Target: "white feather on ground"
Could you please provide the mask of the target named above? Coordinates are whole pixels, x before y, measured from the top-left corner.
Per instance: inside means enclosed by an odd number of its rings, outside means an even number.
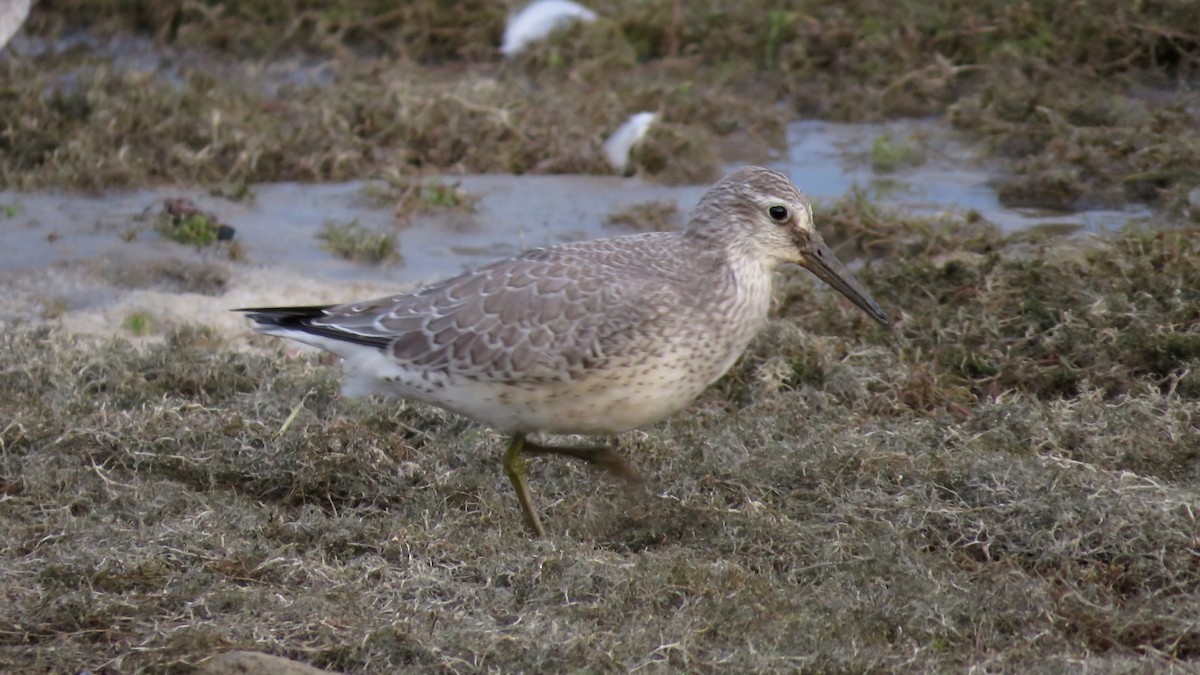
[[[537,0],[526,7],[510,19],[506,27],[500,52],[506,56],[513,56],[532,43],[544,39],[557,28],[561,27],[572,21],[593,21],[598,17],[595,12],[570,0]]]
[[[604,152],[609,162],[618,173],[624,174],[629,168],[629,159],[631,150],[646,134],[658,117],[657,113],[649,112],[640,112],[634,114],[614,132],[606,141],[604,145]]]
[[[0,0],[0,49],[4,48],[26,19],[30,10],[31,0]]]

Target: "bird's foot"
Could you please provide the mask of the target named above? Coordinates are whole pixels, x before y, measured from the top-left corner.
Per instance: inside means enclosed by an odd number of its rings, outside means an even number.
[[[644,481],[637,472],[632,469],[618,453],[608,446],[585,446],[581,447],[540,445],[526,440],[523,449],[525,453],[537,455],[556,454],[579,459],[608,472],[634,485],[643,485]]]

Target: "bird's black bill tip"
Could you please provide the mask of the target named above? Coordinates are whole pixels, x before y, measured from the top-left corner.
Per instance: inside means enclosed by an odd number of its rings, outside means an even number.
[[[839,288],[840,291],[879,324],[886,327],[890,327],[891,323],[890,319],[887,314],[870,295],[857,296],[847,292]]]

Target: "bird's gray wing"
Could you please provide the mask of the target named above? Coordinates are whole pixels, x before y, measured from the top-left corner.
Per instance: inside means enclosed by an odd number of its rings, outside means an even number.
[[[414,293],[329,308],[312,323],[380,343],[393,358],[426,370],[447,370],[480,380],[518,382],[570,379],[626,353],[653,347],[658,324],[666,320],[681,300],[680,289],[620,256],[589,256],[585,267],[559,249],[541,249],[519,257],[496,262]]]

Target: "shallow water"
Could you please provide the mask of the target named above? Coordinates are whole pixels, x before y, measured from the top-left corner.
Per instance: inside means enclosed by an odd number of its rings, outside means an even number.
[[[92,197],[60,194],[0,192],[0,205],[15,208],[15,216],[0,215],[0,272],[37,268],[137,250],[149,257],[187,254],[189,247],[162,240],[152,227],[163,198],[184,197],[233,227],[249,264],[278,266],[335,280],[371,278],[418,282],[451,275],[466,268],[532,247],[602,237],[620,232],[604,225],[606,215],[631,204],[658,199],[675,199],[685,208],[696,202],[704,187],[667,188],[635,179],[587,176],[529,176],[483,175],[448,179],[479,199],[475,213],[448,211],[419,214],[400,224],[392,210],[371,205],[362,192],[363,182],[307,185],[284,183],[255,186],[253,202],[231,202],[194,189],[154,189]],[[323,250],[316,235],[327,220],[342,223],[354,220],[372,230],[395,233],[403,259],[399,264],[383,266],[362,265],[343,260]]]
[[[846,124],[812,120],[797,122],[788,127],[788,157],[771,165],[787,174],[812,197],[819,199],[837,199],[853,188],[864,189],[874,202],[924,215],[974,211],[1006,232],[1034,228],[1051,228],[1057,231],[1101,231],[1119,228],[1131,219],[1149,217],[1151,210],[1133,205],[1120,210],[1090,210],[1074,212],[1048,212],[1044,210],[1007,208],[1002,205],[992,184],[1002,170],[997,161],[977,156],[975,151],[952,132],[944,122],[933,120],[902,120],[879,124]],[[873,142],[882,135],[913,146],[925,156],[922,163],[891,172],[875,171],[869,158]]]
[[[361,282],[375,294],[447,277],[474,266],[533,247],[621,234],[623,229],[604,225],[608,216],[631,205],[652,201],[675,203],[684,213],[694,205],[706,186],[675,187],[612,176],[542,176],[476,175],[440,178],[478,199],[474,212],[439,210],[397,218],[392,208],[374,203],[363,194],[364,182],[307,185],[284,183],[254,186],[254,200],[233,202],[196,189],[164,188],[90,196],[53,193],[0,193],[0,321],[45,318],[48,305],[109,314],[93,323],[120,323],[118,311],[127,311],[129,287],[112,285],[112,267],[188,264],[219,265],[241,299],[212,303],[222,312],[233,304],[315,302],[320,288],[331,291],[321,301],[353,299],[342,286]],[[978,158],[942,122],[909,120],[884,124],[840,124],[806,120],[790,127],[790,150],[768,164],[784,172],[817,201],[832,202],[854,189],[864,190],[875,203],[923,214],[965,214],[971,210],[1008,231],[1039,227],[1056,233],[1110,229],[1152,214],[1147,208],[1050,214],[1002,207],[989,183],[999,175],[996,162]],[[244,258],[231,264],[222,249],[198,250],[162,239],[152,227],[164,198],[184,197],[233,227]],[[352,222],[376,231],[394,233],[402,259],[393,265],[373,266],[348,262],[322,249],[316,235],[326,221]],[[870,162],[871,145],[882,133],[920,148],[923,162],[891,172],[875,171]],[[161,294],[154,307],[169,307],[178,288],[148,274],[145,290]]]
[[[5,51],[0,51],[0,61],[14,57],[30,60],[78,52],[89,56],[78,69],[88,69],[100,66],[115,72],[143,74],[150,74],[180,88],[186,88],[188,73],[203,73],[210,77],[241,82],[248,86],[259,87],[265,95],[275,96],[282,87],[331,84],[334,80],[333,67],[328,61],[304,55],[280,58],[265,62],[241,62],[216,59],[201,51],[164,45],[145,35],[121,35],[99,36],[88,30],[72,30],[53,41],[25,34],[16,34]],[[58,83],[68,92],[72,91],[73,78],[69,77]]]
[[[46,193],[32,194],[0,193],[0,205],[13,205],[19,213],[0,220],[0,271],[33,268],[119,252],[143,251],[148,255],[178,254],[184,247],[160,240],[150,225],[162,199],[182,195],[237,229],[237,236],[251,264],[279,266],[333,280],[374,279],[417,283],[452,275],[469,267],[532,247],[620,234],[603,223],[608,215],[635,203],[657,200],[677,203],[684,212],[693,206],[704,186],[672,187],[620,177],[479,175],[444,178],[479,199],[475,212],[441,211],[415,215],[401,224],[391,209],[372,205],[362,193],[363,182],[309,185],[286,183],[255,186],[253,202],[232,202],[189,189],[153,189],[92,197]],[[833,201],[855,188],[864,190],[878,203],[925,214],[973,210],[1006,230],[1052,226],[1093,231],[1119,227],[1132,218],[1149,216],[1146,208],[1049,214],[1002,207],[989,183],[998,174],[940,124],[932,121],[908,121],[877,125],[805,121],[791,126],[789,154],[771,165],[786,173],[817,201]],[[403,260],[393,266],[371,267],[344,261],[323,250],[315,234],[329,220],[342,223],[354,220],[373,230],[395,232]],[[869,159],[871,143],[881,134],[912,141],[923,148],[927,158],[920,165],[886,173],[872,170]]]

